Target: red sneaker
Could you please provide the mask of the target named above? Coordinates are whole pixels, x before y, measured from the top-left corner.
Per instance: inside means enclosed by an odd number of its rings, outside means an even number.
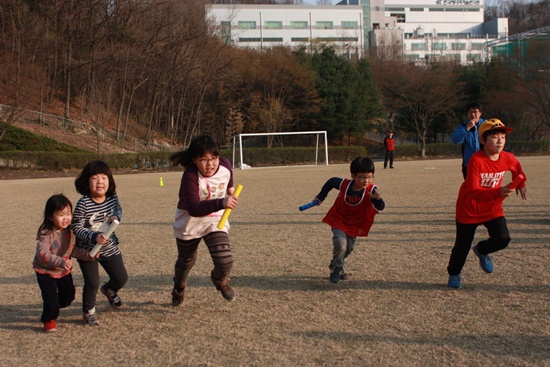
[[[51,320],[51,321],[44,322],[44,331],[48,333],[52,332],[56,332],[57,330],[56,326],[56,322],[55,320]]]

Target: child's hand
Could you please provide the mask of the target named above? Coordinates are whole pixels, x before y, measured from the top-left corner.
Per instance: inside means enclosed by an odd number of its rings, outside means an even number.
[[[96,238],[96,242],[102,245],[106,244],[108,240],[104,233],[99,233],[97,237]]]
[[[224,206],[224,208],[234,209],[237,206],[238,200],[237,196],[229,195],[225,197],[223,202]]]
[[[115,220],[119,220],[117,216],[112,216],[108,218],[108,222],[111,223]]]
[[[68,259],[65,259],[64,269],[71,271],[70,270],[72,269],[73,265],[72,260],[70,258],[66,258]]]
[[[508,186],[502,186],[500,190],[500,197],[506,198],[506,197],[510,196],[513,192],[513,190],[509,189]]]
[[[378,190],[377,189],[371,194],[371,198],[378,200],[382,199],[381,198],[381,196]]]
[[[520,189],[518,188],[515,189],[516,193],[516,195],[521,194],[522,200],[526,200],[526,187],[524,187]]]

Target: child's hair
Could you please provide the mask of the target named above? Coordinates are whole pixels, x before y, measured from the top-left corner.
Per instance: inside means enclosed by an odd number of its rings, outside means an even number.
[[[475,102],[471,102],[473,103],[469,103],[466,107],[466,111],[469,111],[471,109],[479,109],[477,110],[482,111],[482,109],[479,103]]]
[[[180,165],[184,167],[187,167],[193,164],[193,159],[205,155],[206,153],[210,153],[214,156],[219,156],[219,147],[213,137],[209,135],[200,135],[192,139],[187,149],[176,153],[169,157],[174,167]]]
[[[41,233],[46,234],[50,233],[54,228],[54,224],[51,218],[57,212],[69,207],[72,213],[73,208],[71,201],[67,197],[62,194],[57,194],[52,196],[47,200],[44,211],[44,216],[43,221],[38,230],[37,235],[37,240]]]
[[[359,173],[375,173],[374,161],[369,157],[364,157],[358,156],[360,157],[357,157],[351,162],[350,167],[350,172],[355,175]]]
[[[92,161],[87,164],[79,175],[75,180],[75,187],[78,193],[83,195],[87,195],[90,193],[89,184],[89,179],[93,176],[99,174],[103,174],[108,176],[109,183],[109,187],[106,196],[109,197],[113,196],[116,192],[116,185],[110,167],[106,163],[102,161],[96,160],[97,161]]]

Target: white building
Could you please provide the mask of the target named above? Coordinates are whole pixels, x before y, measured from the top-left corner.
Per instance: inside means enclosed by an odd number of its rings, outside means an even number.
[[[276,5],[208,5],[209,18],[217,26],[224,41],[236,46],[260,50],[278,45],[315,51],[330,45],[339,53],[350,57],[362,57],[363,53],[370,50],[377,53],[379,57],[399,57],[419,64],[440,61],[456,61],[463,64],[488,60],[491,50],[487,48],[487,42],[507,35],[507,19],[503,18],[492,22],[484,23],[484,9],[483,0],[345,0],[335,6]]]
[[[362,57],[365,48],[363,32],[363,14],[361,6],[318,6],[296,5],[208,5],[209,18],[219,27],[223,40],[236,46],[261,50],[268,47],[281,46],[291,47],[295,49],[304,48],[309,51],[318,50],[328,45],[334,47],[338,53],[352,57]]]
[[[487,42],[494,39],[507,36],[508,23],[506,18],[501,18],[492,22],[484,23],[484,9],[483,0],[385,0],[385,19],[384,26],[370,32],[369,45],[376,48],[378,53],[392,53],[401,52],[404,59],[418,63],[445,61],[456,61],[464,64],[488,60],[491,50],[487,48]]]

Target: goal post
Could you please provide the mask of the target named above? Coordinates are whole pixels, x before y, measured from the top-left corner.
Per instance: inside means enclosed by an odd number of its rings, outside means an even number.
[[[328,143],[326,131],[306,131],[302,132],[249,133],[234,136],[232,149],[233,167],[243,169],[255,167],[269,167],[299,165],[328,165]]]

